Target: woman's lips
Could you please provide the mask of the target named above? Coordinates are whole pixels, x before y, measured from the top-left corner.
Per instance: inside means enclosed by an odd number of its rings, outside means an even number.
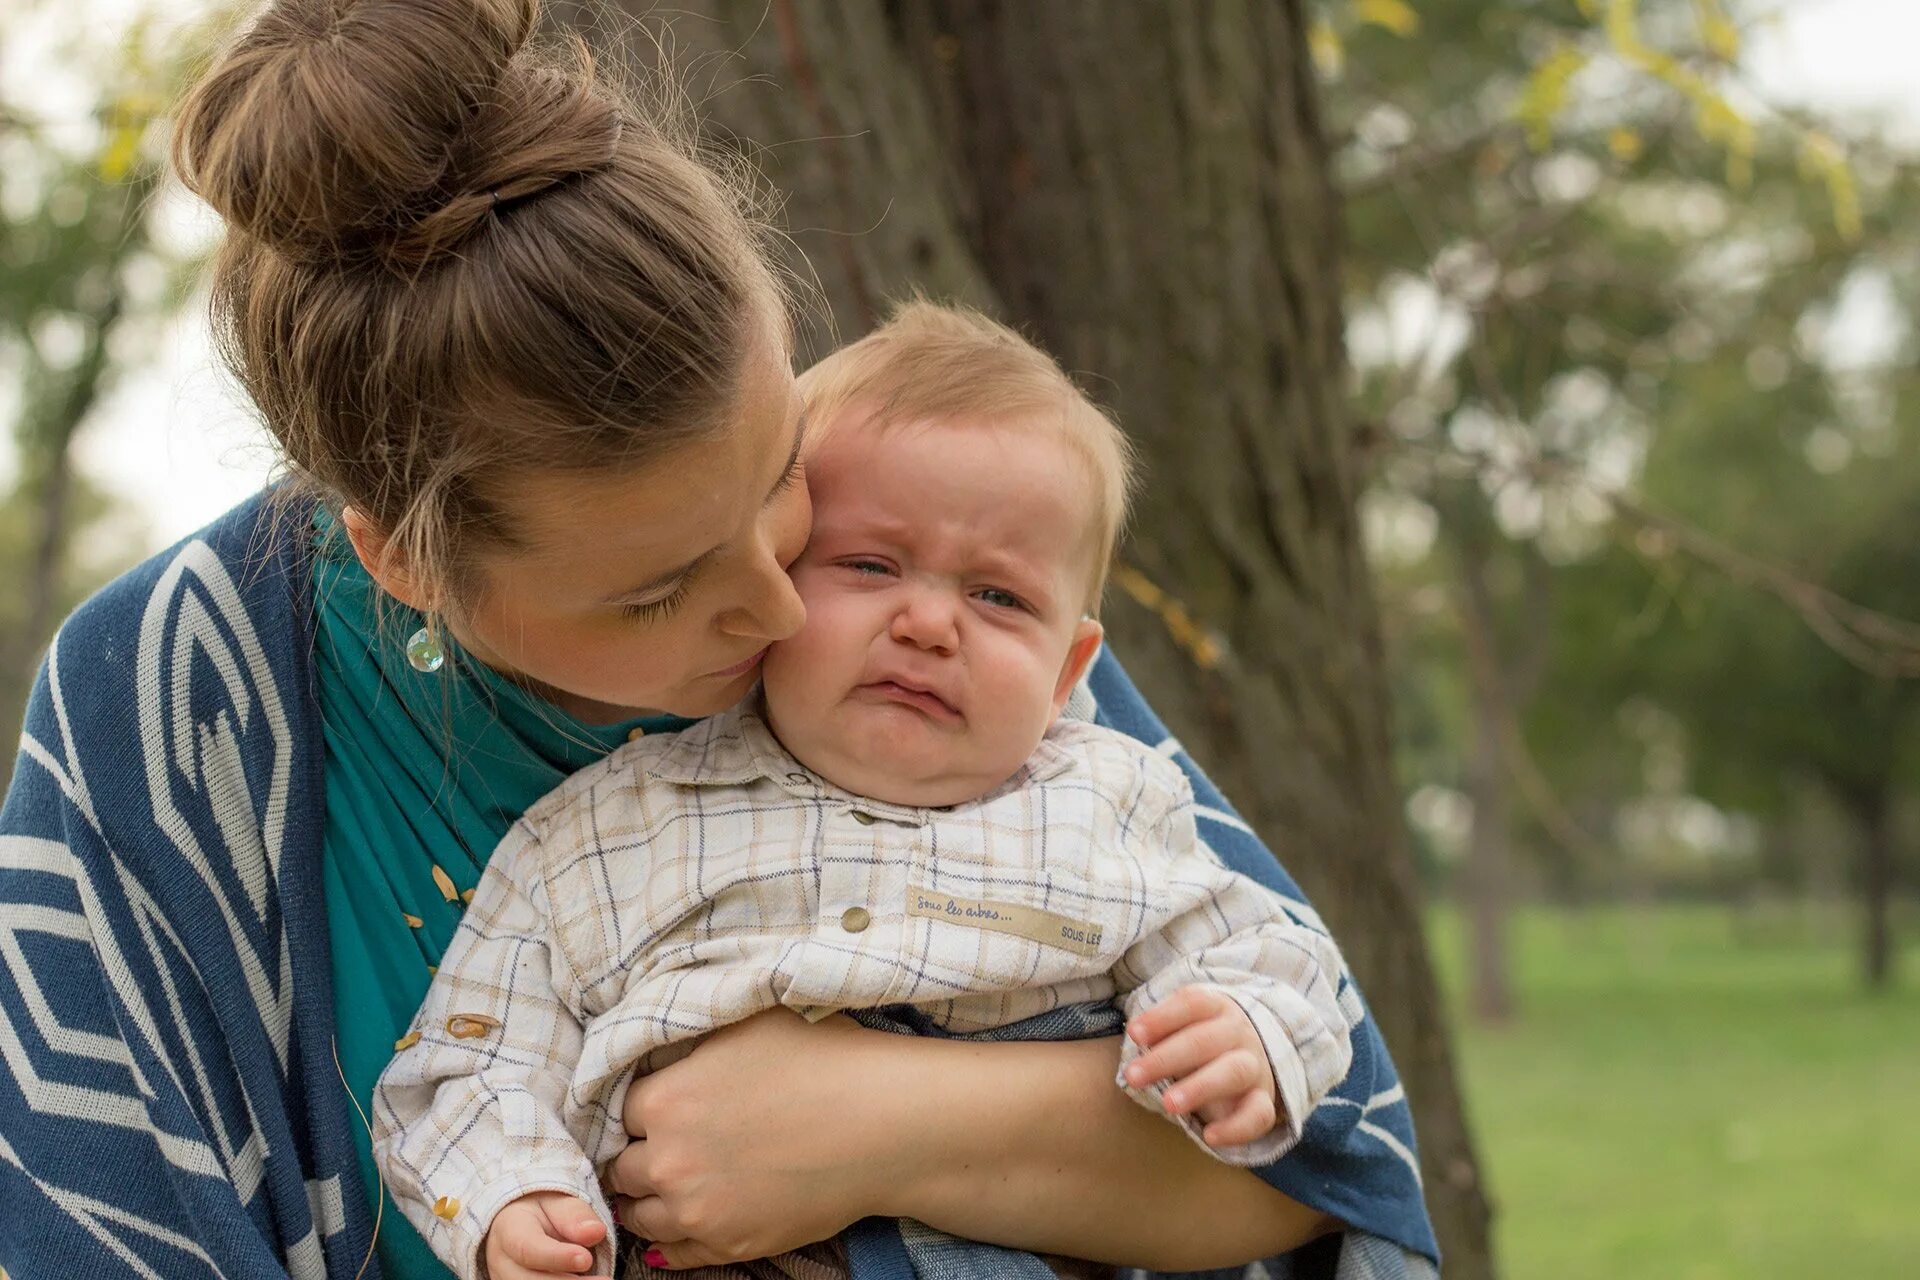
[[[733,678],[750,671],[762,661],[768,652],[768,646],[742,661],[726,668],[710,673],[712,676],[723,678]]]
[[[864,691],[881,700],[908,706],[923,712],[933,719],[946,723],[959,723],[963,718],[956,708],[932,692],[890,681],[880,681],[861,686]]]

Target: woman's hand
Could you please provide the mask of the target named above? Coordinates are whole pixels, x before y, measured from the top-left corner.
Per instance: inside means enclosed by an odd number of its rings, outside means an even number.
[[[789,1010],[774,1008],[713,1033],[686,1057],[631,1085],[624,1104],[624,1125],[634,1140],[615,1160],[605,1179],[623,1225],[653,1244],[670,1268],[709,1265],[770,1256],[833,1236],[859,1218],[884,1210],[886,1167],[867,1139],[883,1099],[863,1096],[863,1068],[874,1063],[866,1048],[877,1035],[840,1015],[812,1024]]]
[[[668,1266],[700,1265],[768,1256],[826,1238],[865,1216],[910,1217],[955,1235],[1011,1247],[1170,1271],[1231,1265],[1295,1248],[1339,1224],[1200,1150],[1179,1128],[1128,1099],[1113,1083],[1120,1040],[988,1043],[886,1034],[837,1015],[814,1024],[777,1008],[715,1033],[684,1059],[631,1086],[624,1121],[636,1138],[607,1173],[623,1224],[660,1248]]]

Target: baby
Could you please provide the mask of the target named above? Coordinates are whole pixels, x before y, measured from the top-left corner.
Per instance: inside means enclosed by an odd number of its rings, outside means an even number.
[[[620,1105],[629,1081],[686,1054],[700,1035],[780,1003],[816,1020],[838,1011],[905,1004],[954,1034],[1000,1027],[1071,1004],[1117,1000],[1130,1020],[1115,1083],[1233,1164],[1267,1164],[1293,1145],[1316,1102],[1345,1076],[1352,1050],[1336,994],[1342,960],[1326,935],[1293,922],[1274,893],[1228,870],[1196,837],[1191,789],[1178,766],[1121,733],[1060,715],[1102,639],[1093,617],[1125,512],[1130,469],[1124,438],[1043,352],[983,316],[918,302],[806,374],[814,535],[792,574],[808,611],[803,630],[768,653],[760,689],[740,706],[677,734],[641,738],[573,777],[527,812],[497,850],[414,1026],[377,1087],[375,1149],[389,1186],[423,1236],[461,1277],[610,1274],[614,1222],[595,1175],[625,1144]]]

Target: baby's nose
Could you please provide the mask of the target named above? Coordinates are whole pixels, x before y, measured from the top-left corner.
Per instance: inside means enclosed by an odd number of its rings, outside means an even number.
[[[893,633],[896,640],[936,651],[951,652],[957,644],[957,628],[954,605],[942,593],[919,592],[894,616]]]

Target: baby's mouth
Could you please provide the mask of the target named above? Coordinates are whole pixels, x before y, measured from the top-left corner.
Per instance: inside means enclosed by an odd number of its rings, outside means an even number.
[[[957,708],[929,689],[892,680],[883,680],[859,686],[860,690],[879,700],[891,702],[918,710],[937,722],[958,724],[965,719]]]

